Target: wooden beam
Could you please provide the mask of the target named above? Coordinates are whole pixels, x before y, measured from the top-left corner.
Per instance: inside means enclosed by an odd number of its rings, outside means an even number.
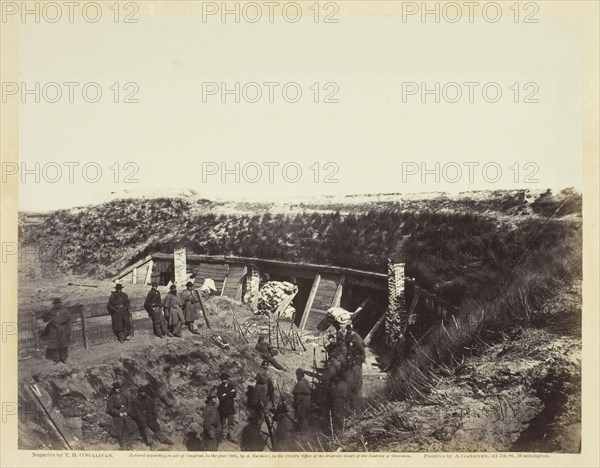
[[[228,277],[226,275],[223,281],[221,291],[219,295],[222,296],[223,296],[223,295],[225,288]]]
[[[331,307],[339,307],[340,305],[343,290],[343,286],[346,280],[346,276],[344,275],[343,274],[338,284],[336,291],[332,300]]]
[[[202,312],[202,314],[204,318],[208,329],[210,329],[211,328],[210,323],[208,318],[208,314],[206,309],[201,295],[197,289],[193,290],[196,295],[196,296],[199,301],[200,308]]]
[[[386,315],[385,311],[380,318],[369,332],[365,338],[364,341],[365,346],[369,345],[376,332],[383,323],[384,323]]]
[[[241,301],[243,283],[247,274],[247,266],[244,266],[244,268],[239,282],[238,283],[234,297],[234,300]]]
[[[365,308],[367,304],[370,300],[370,297],[367,297],[358,307],[352,314],[351,320],[354,322],[359,315]]]
[[[132,284],[137,284],[138,268],[139,267],[137,267],[132,270]]]
[[[293,293],[292,293],[282,300],[273,314],[274,315],[279,319],[280,316],[282,312],[284,312],[291,303],[298,291],[297,291]]]
[[[387,279],[373,279],[368,277],[356,276],[348,276],[347,281],[347,285],[357,286],[366,288],[373,289],[380,291],[387,291]]]
[[[145,277],[144,282],[144,284],[149,285],[150,285],[152,281],[152,276],[153,262],[151,259],[150,261],[147,268]]]
[[[314,278],[313,284],[302,316],[299,328],[303,330],[305,326],[311,309],[321,280],[321,275],[317,273]]]
[[[142,259],[129,266],[123,270],[116,276],[111,279],[113,282],[125,276],[131,272],[133,268],[135,268],[141,266],[145,263],[150,260],[152,260],[152,255],[149,255]],[[171,253],[171,261],[173,256]]]
[[[274,260],[268,260],[251,257],[223,256],[213,256],[190,254],[187,257],[188,261],[194,262],[219,263],[232,263],[256,265],[260,269],[268,265],[277,265],[289,268],[289,276],[300,276],[295,272],[300,269],[308,269],[322,273],[341,274],[369,278],[376,281],[385,281],[387,285],[387,274],[370,271],[359,270],[351,268],[306,263]],[[165,260],[173,260],[173,254],[156,253],[151,255],[151,258]]]

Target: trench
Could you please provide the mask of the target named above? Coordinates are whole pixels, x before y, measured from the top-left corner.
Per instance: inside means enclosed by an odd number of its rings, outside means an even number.
[[[111,417],[106,412],[106,403],[114,381],[123,384],[123,393],[132,397],[136,394],[138,388],[143,387],[156,400],[159,425],[176,443],[168,449],[185,449],[185,439],[190,430],[198,431],[202,424],[202,414],[205,398],[209,390],[220,383],[219,374],[227,370],[242,397],[241,391],[259,368],[253,349],[242,346],[227,355],[215,346],[204,346],[203,339],[187,339],[164,347],[152,346],[133,352],[126,357],[119,357],[109,364],[97,364],[90,366],[49,366],[44,370],[32,376],[31,382],[21,382],[19,392],[19,445],[21,449],[65,449],[65,438],[72,449],[118,450],[118,441],[110,436]],[[29,386],[34,386],[53,418],[48,417]],[[138,433],[134,438],[133,449],[141,450],[147,449]],[[53,425],[57,426],[67,437],[60,437]]]

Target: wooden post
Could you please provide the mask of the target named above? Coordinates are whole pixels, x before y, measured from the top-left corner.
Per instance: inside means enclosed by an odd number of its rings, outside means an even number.
[[[223,295],[225,288],[228,277],[228,275],[226,275],[223,281],[222,287],[221,291],[219,295],[222,296],[223,296]]]
[[[203,302],[202,297],[197,290],[193,290],[196,294],[199,301],[200,307],[202,311],[207,327],[207,328],[211,328],[209,321],[207,312]]]
[[[302,316],[299,328],[303,330],[305,326],[317,292],[320,283],[321,275],[317,273],[315,276],[311,290]]]
[[[136,267],[137,268],[133,268],[132,273],[132,284],[137,284],[138,268]]]
[[[87,325],[85,311],[83,306],[79,306],[81,307],[80,313],[81,321],[82,333],[82,337],[85,350],[86,349],[88,349]]]
[[[344,275],[343,274],[338,284],[336,291],[332,300],[331,307],[339,307],[340,305],[343,290],[343,286],[346,280],[346,276]]]
[[[33,311],[32,314],[32,332],[34,340],[35,346],[35,355],[38,356],[40,355],[39,346],[39,338],[37,328],[37,319],[35,311]]]

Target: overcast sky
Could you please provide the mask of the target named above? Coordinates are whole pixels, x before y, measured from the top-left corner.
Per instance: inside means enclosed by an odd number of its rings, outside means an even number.
[[[493,24],[478,20],[473,23],[403,23],[399,17],[340,17],[337,24],[315,23],[309,19],[294,23],[202,22],[200,17],[139,16],[138,24],[115,24],[111,21],[21,25],[19,40],[20,79],[31,87],[36,82],[80,82],[70,104],[66,85],[59,103],[35,102],[30,95],[20,107],[20,161],[30,169],[39,162],[42,178],[59,179],[54,183],[29,177],[20,187],[20,210],[45,210],[99,202],[122,190],[193,189],[207,198],[256,197],[282,198],[300,195],[472,190],[496,188],[581,188],[581,35],[575,20],[543,16],[537,24],[515,23],[509,18]],[[219,93],[202,98],[203,82],[235,84],[259,83],[264,96],[255,104],[229,95],[223,104]],[[456,86],[448,86],[437,104],[431,94],[423,104],[419,93],[403,97],[403,83],[459,83],[463,96],[455,104]],[[98,103],[88,103],[82,98],[82,84],[97,82],[104,93]],[[81,167],[92,162],[103,171],[96,183],[85,181]],[[297,86],[303,95],[297,103],[286,102],[282,94],[283,84],[293,82],[286,96],[293,100]],[[126,82],[137,83],[136,103],[121,102],[135,87],[123,88]],[[481,88],[490,81],[487,97],[492,101],[499,86],[503,94],[497,103],[487,102]],[[439,162],[439,182],[433,173],[421,180],[422,162],[434,171]],[[232,172],[222,182],[222,163],[234,171],[238,162],[240,182]],[[71,183],[64,162],[78,163]],[[278,82],[271,104],[265,82]],[[472,104],[464,82],[476,82]],[[119,103],[114,103],[114,83],[120,83]],[[88,166],[87,180],[96,178],[95,168]],[[254,100],[256,88],[247,86],[247,97]],[[314,83],[319,83],[319,103],[315,103]],[[54,163],[63,166],[63,175],[57,177]],[[337,103],[322,102],[333,92]],[[516,104],[514,83],[518,83],[519,93]],[[540,102],[523,103],[527,96]],[[124,183],[128,174],[136,183]],[[55,91],[46,87],[50,99]]]

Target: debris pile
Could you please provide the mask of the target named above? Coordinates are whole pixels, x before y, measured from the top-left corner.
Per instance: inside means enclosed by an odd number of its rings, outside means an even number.
[[[296,294],[297,290],[297,286],[291,283],[285,281],[281,282],[277,281],[270,281],[264,285],[260,291],[257,307],[257,314],[262,314],[266,315],[273,314],[278,308],[282,302]],[[283,317],[291,316],[295,313],[295,309],[290,305],[281,312],[280,316]]]

